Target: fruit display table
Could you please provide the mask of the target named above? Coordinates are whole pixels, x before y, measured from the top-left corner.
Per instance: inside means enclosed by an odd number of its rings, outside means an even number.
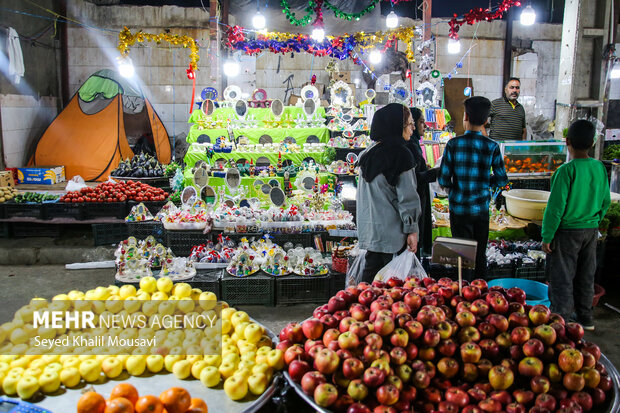
[[[259,157],[263,157],[268,159],[271,165],[276,166],[278,161],[278,153],[274,152],[268,152],[264,153],[258,152],[250,152],[234,151],[231,153],[214,153],[212,160],[221,158],[227,160],[233,159],[235,161],[243,159],[254,164]],[[294,165],[301,165],[305,159],[309,157],[314,159],[316,163],[324,164],[328,163],[325,157],[325,152],[307,152],[287,153],[281,152],[282,160],[291,160]],[[185,164],[191,168],[200,160],[209,161],[206,151],[198,145],[192,145],[188,150],[184,158]]]
[[[328,143],[330,135],[328,129],[324,127],[320,127],[318,128],[246,128],[234,129],[233,132],[235,139],[242,135],[248,138],[249,143],[255,144],[259,142],[260,137],[264,135],[269,135],[272,139],[273,142],[281,142],[287,137],[291,137],[295,139],[296,143],[300,145],[306,143],[307,138],[312,135],[316,136],[321,143]]]

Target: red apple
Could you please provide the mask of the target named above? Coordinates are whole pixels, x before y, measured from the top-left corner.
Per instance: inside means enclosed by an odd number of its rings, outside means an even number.
[[[516,312],[512,312],[508,317],[509,324],[509,328],[514,328],[518,326],[527,327],[529,324],[529,317],[524,313]]]
[[[320,319],[325,315],[330,313],[327,310],[327,305],[323,305],[316,308],[313,312],[313,317],[319,319]]]
[[[495,390],[506,390],[513,384],[514,380],[514,373],[509,369],[505,367],[500,365],[501,366],[494,366],[489,372],[488,378],[491,385]]]
[[[418,310],[421,306],[422,301],[422,297],[417,294],[414,292],[409,292],[404,295],[403,299],[404,303],[408,305],[412,312]]]
[[[583,349],[580,350],[582,354],[584,359],[583,366],[585,368],[595,368],[596,364],[596,360],[594,355],[591,353]]]
[[[488,398],[479,402],[478,405],[484,412],[499,412],[502,410],[502,406],[500,402],[497,401],[490,398]]]
[[[477,363],[480,359],[482,355],[482,352],[478,344],[471,342],[466,342],[461,345],[460,350],[461,358],[464,363]]]
[[[342,361],[349,359],[354,357],[352,352],[348,350],[344,349],[338,349],[336,352],[336,353]],[[358,350],[360,349],[355,349]]]
[[[310,371],[305,373],[301,380],[301,386],[303,391],[308,395],[313,395],[315,389],[318,385],[322,383],[326,383],[325,376],[321,373],[317,371]]]
[[[439,322],[435,327],[435,328],[439,333],[441,339],[444,340],[448,339],[452,334],[453,333],[453,329],[450,323],[449,322],[444,320],[444,321]]]
[[[338,327],[339,321],[331,314],[326,314],[320,318],[320,320],[325,326],[325,328],[330,329],[335,329]]]
[[[405,330],[401,328],[396,328],[393,332],[390,337],[390,342],[393,346],[398,347],[404,347],[408,344],[409,338],[408,334],[407,334],[406,330]]]
[[[417,320],[414,320],[407,322],[404,327],[405,331],[408,333],[409,337],[410,340],[414,340],[418,338],[423,334],[424,328],[422,324],[418,321]]]
[[[434,359],[436,355],[436,351],[434,348],[430,347],[423,347],[418,350],[418,358],[424,361],[429,361],[434,360]]]
[[[294,344],[290,340],[286,340],[286,339],[281,341],[276,345],[276,349],[279,349],[283,351],[284,352],[290,347]]]
[[[290,376],[295,382],[300,383],[304,375],[311,370],[309,365],[306,361],[294,360],[288,365],[288,372]]]
[[[308,356],[312,359],[315,359],[317,354],[323,349],[326,347],[322,344],[317,344],[313,346],[306,352]]]
[[[463,343],[466,342],[477,342],[481,339],[480,333],[476,327],[472,326],[467,326],[458,331],[457,336],[459,341]]]
[[[322,336],[324,326],[321,321],[315,318],[310,319],[306,320],[302,323],[302,329],[303,333],[307,339],[313,340],[317,339]]]
[[[433,310],[428,306],[423,306],[419,311],[415,319],[420,322],[425,328],[433,327],[438,321],[437,316]]]
[[[523,345],[523,352],[526,356],[530,356],[539,357],[544,353],[545,349],[544,345],[541,340],[535,339],[530,339],[525,343]]]
[[[579,371],[583,367],[583,363],[584,359],[580,351],[575,349],[566,349],[561,352],[558,358],[558,363],[561,370],[565,372],[570,373]]]
[[[462,311],[457,313],[455,317],[455,321],[462,327],[470,326],[474,326],[476,324],[476,320],[475,316],[472,312],[464,310]]]
[[[551,312],[550,312],[549,308],[543,305],[535,305],[530,309],[528,314],[531,321],[534,325],[539,325],[546,324],[549,320]]]
[[[475,382],[478,377],[478,369],[475,364],[471,363],[464,363],[462,367],[461,376],[463,380],[470,383]]]
[[[480,299],[477,299],[472,303],[471,308],[471,312],[475,314],[476,316],[480,317],[484,317],[488,315],[490,310],[489,304],[484,300]]]
[[[432,328],[428,328],[424,333],[423,338],[423,342],[426,346],[430,347],[434,347],[438,345],[439,343],[441,338],[438,331]]]
[[[335,341],[337,341],[340,334],[340,331],[334,328],[333,328],[326,330],[323,336],[323,345],[328,346],[330,342]]]
[[[338,328],[341,333],[344,333],[348,331],[351,325],[357,322],[353,317],[348,316],[341,319],[339,323],[339,327]]]
[[[344,359],[342,367],[343,376],[348,379],[353,380],[360,378],[364,372],[364,365],[362,361],[356,358],[349,358],[345,360]]]
[[[470,285],[462,288],[462,295],[467,301],[472,302],[479,298],[482,294],[480,288],[474,285]]]
[[[373,291],[369,289],[366,289],[359,293],[358,299],[359,303],[365,306],[369,306],[375,299],[375,295]]]
[[[582,390],[585,386],[585,380],[582,374],[572,372],[564,374],[562,382],[565,388],[570,391],[578,392]]]
[[[379,387],[385,381],[386,375],[384,371],[376,367],[368,367],[364,372],[363,377],[363,381],[366,386],[371,387]]]
[[[506,293],[507,296],[510,301],[519,302],[517,303],[525,304],[526,298],[526,292],[521,289],[516,287],[512,287],[507,290]]]
[[[343,298],[336,296],[329,298],[327,310],[332,314],[338,311],[345,310],[346,308],[346,302]]]
[[[526,413],[527,411],[524,405],[519,403],[511,403],[506,406],[506,413]]]
[[[445,392],[445,397],[446,401],[453,403],[462,408],[469,404],[469,397],[467,393],[461,389],[456,387],[449,387]]]
[[[486,300],[495,313],[504,314],[508,312],[509,307],[509,303],[504,296],[500,293],[494,294],[492,292],[487,295]]]
[[[453,356],[456,352],[457,346],[454,340],[453,340],[449,338],[445,340],[441,340],[438,346],[437,347],[438,352],[444,356],[449,357]]]
[[[570,322],[565,325],[566,330],[566,334],[568,338],[576,342],[579,342],[583,337],[585,333],[585,332],[581,324],[573,322]]]
[[[298,323],[289,323],[284,329],[285,334],[284,339],[291,341],[293,343],[300,343],[304,340],[304,336],[302,328]]]
[[[315,388],[314,395],[314,399],[317,404],[322,407],[328,407],[335,403],[338,396],[338,392],[335,386],[331,384],[327,383],[321,383]]]
[[[442,399],[442,395],[441,391],[437,388],[433,387],[429,387],[425,389],[424,388],[422,392],[424,399],[434,404],[436,404],[440,403]]]
[[[383,340],[382,337],[375,333],[370,333],[364,338],[365,344],[373,346],[377,348],[382,348],[383,344]]]
[[[597,406],[602,404],[605,402],[606,398],[605,392],[600,388],[597,388],[592,390],[592,394],[593,404]]]
[[[510,346],[509,351],[510,357],[514,360],[520,360],[524,357],[523,350],[522,346],[516,345],[516,344]]]
[[[601,377],[600,373],[595,369],[591,368],[584,368],[582,371],[583,376],[585,380],[586,387],[593,389],[597,387],[598,387],[599,383],[600,383]]]
[[[504,316],[500,314],[489,314],[486,318],[485,320],[491,324],[496,328],[498,332],[505,332],[509,329],[509,324],[508,319]]]
[[[370,315],[370,310],[364,305],[357,303],[358,304],[353,304],[350,308],[350,313],[353,318],[358,321],[366,321]]]
[[[478,329],[482,337],[487,338],[489,339],[494,338],[497,336],[497,329],[491,324],[487,321],[483,322],[478,325]]]
[[[348,408],[346,412],[347,413],[372,413],[371,409],[367,406],[361,403],[352,403]]]
[[[382,336],[386,336],[390,334],[394,331],[395,327],[394,320],[387,316],[379,316],[374,322],[374,332]]]
[[[503,332],[499,334],[498,334],[495,340],[497,342],[501,349],[509,349],[512,344],[511,338],[509,333],[507,332]]]
[[[487,393],[481,389],[477,388],[473,387],[475,388],[470,388],[467,390],[467,394],[469,395],[473,402],[479,402],[487,398]]]
[[[588,393],[580,391],[571,395],[571,399],[575,401],[577,403],[582,407],[583,411],[587,412],[591,410],[593,406],[593,401],[592,397]]]
[[[381,349],[374,345],[368,344],[364,347],[363,352],[363,357],[365,362],[372,362],[378,359]]]
[[[605,392],[609,392],[613,387],[613,382],[611,378],[607,375],[601,375],[601,377],[598,388],[602,389]]]
[[[512,331],[510,335],[511,342],[514,344],[518,345],[522,345],[526,343],[530,338],[530,332],[528,328],[519,326],[520,327],[515,327]]]
[[[593,355],[596,361],[598,362],[601,356],[601,351],[598,345],[595,344],[590,342],[586,342],[583,347],[582,350],[586,351]]]
[[[518,371],[522,376],[531,377],[542,375],[543,371],[543,364],[541,360],[535,357],[526,357],[520,361],[518,365]]]
[[[299,344],[295,344],[287,349],[284,353],[284,359],[287,365],[290,364],[293,360],[306,358],[306,353],[303,347]]]
[[[362,339],[367,336],[370,332],[368,327],[365,323],[358,321],[351,324],[348,331],[354,334],[359,338]]]
[[[413,343],[409,343],[406,348],[407,356],[409,360],[414,360],[417,358],[418,354],[418,347]]]
[[[523,405],[529,405],[534,400],[536,396],[532,391],[520,389],[516,389],[518,390],[513,391],[513,396],[516,402]]]
[[[468,301],[461,301],[457,303],[456,308],[456,312],[458,313],[462,311],[470,311],[471,313],[471,307],[472,303]]]
[[[500,353],[500,349],[498,345],[494,340],[489,339],[485,339],[478,342],[482,352],[483,357],[490,359],[494,359],[498,357]]]
[[[442,357],[437,364],[437,370],[445,377],[449,379],[453,378],[458,374],[459,370],[459,366],[458,362],[454,359],[449,357]]]
[[[477,364],[477,368],[479,373],[481,377],[488,377],[488,375],[490,371],[493,366],[493,364],[490,360],[486,359],[480,359],[480,360]],[[490,390],[486,392],[488,393]]]
[[[378,311],[383,310],[390,310],[392,305],[391,301],[391,297],[388,299],[387,297],[383,298],[385,296],[381,296],[378,298],[370,304],[370,308],[371,314]]]
[[[335,372],[338,367],[340,360],[337,354],[333,351],[328,348],[323,348],[325,349],[320,350],[316,356],[314,362],[316,370],[324,374],[331,374]]]
[[[413,318],[411,314],[398,314],[395,318],[396,325],[399,327],[403,328],[406,323],[413,320]]]
[[[534,329],[533,336],[541,340],[544,345],[549,346],[553,345],[557,338],[557,334],[555,329],[548,325],[544,324],[538,326]]]
[[[551,412],[555,411],[556,405],[556,400],[552,395],[544,393],[537,395],[535,402],[535,406],[545,409],[549,410]]]
[[[412,383],[415,387],[419,389],[423,389],[427,388],[430,384],[431,379],[427,372],[424,370],[419,370],[414,373],[412,380]]]
[[[360,345],[360,341],[356,334],[349,331],[342,333],[338,338],[338,344],[340,348],[350,350],[356,349]]]
[[[509,303],[509,313],[518,312],[516,313],[521,313],[525,314],[525,312],[524,305],[520,303],[512,301],[512,302]]]
[[[359,379],[354,380],[350,381],[347,387],[347,394],[355,401],[360,401],[366,399],[369,393],[368,387]]]
[[[347,307],[351,305],[355,300],[356,297],[348,291],[346,290],[341,290],[336,293],[336,296],[342,298],[345,302]]]
[[[551,385],[549,378],[542,376],[535,376],[531,378],[530,382],[530,386],[533,392],[537,394],[540,394],[549,392]]]
[[[404,364],[407,360],[407,354],[406,350],[402,347],[395,347],[391,349],[389,354],[391,363],[398,365]]]

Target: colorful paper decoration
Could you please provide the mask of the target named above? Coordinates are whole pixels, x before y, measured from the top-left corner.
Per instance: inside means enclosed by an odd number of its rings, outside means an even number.
[[[316,24],[318,22],[322,23],[323,19],[323,6],[324,6],[333,12],[336,17],[342,19],[349,21],[353,20],[357,21],[362,17],[373,10],[379,2],[379,0],[372,0],[368,6],[358,13],[348,13],[343,11],[326,0],[309,1],[307,6],[304,10],[307,14],[299,19],[297,19],[295,13],[290,10],[290,6],[288,0],[281,0],[282,10],[291,24],[297,26],[305,26],[311,23],[313,18],[312,14],[314,13],[315,19],[312,24]]]
[[[470,11],[464,15],[462,19],[458,19],[456,13],[449,23],[450,29],[449,37],[456,40],[458,39],[458,32],[461,26],[466,23],[472,25],[480,21],[489,21],[501,18],[507,10],[514,6],[519,7],[521,6],[521,2],[517,0],[503,0],[496,10],[492,11],[488,9],[478,8],[471,9]]]

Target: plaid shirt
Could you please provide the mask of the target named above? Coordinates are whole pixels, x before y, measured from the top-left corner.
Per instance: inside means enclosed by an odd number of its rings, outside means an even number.
[[[499,146],[496,142],[478,132],[466,132],[466,134],[451,139],[446,146],[438,177],[438,183],[442,186],[450,189],[449,196],[449,205],[451,212],[458,215],[477,216],[488,214],[490,198],[489,187],[500,187],[506,185],[508,181],[503,160]]]

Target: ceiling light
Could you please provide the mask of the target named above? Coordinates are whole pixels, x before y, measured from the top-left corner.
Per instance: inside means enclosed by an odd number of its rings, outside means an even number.
[[[619,79],[620,77],[620,62],[616,62],[612,68],[611,72],[610,73],[610,78],[613,79]]]
[[[229,61],[224,63],[223,70],[224,68],[224,74],[229,77],[234,77],[238,75],[240,71],[240,68],[238,63],[233,61]]]
[[[122,77],[129,78],[133,77],[135,73],[135,69],[130,58],[128,57],[123,57],[125,58],[120,58],[118,62],[118,69],[119,73]]]
[[[260,11],[256,11],[258,12],[253,16],[252,22],[255,29],[260,30],[264,29],[266,24],[265,16],[260,13]]]
[[[312,38],[318,42],[323,42],[325,35],[324,29],[322,27],[318,27],[314,29],[313,30],[311,36]]]
[[[460,52],[461,48],[461,45],[459,40],[450,38],[448,44],[448,53],[452,54],[456,54]]]
[[[520,23],[525,26],[530,26],[534,24],[536,19],[536,14],[535,10],[530,6],[532,5],[527,5],[525,9],[522,10],[520,17]]]
[[[382,55],[380,51],[376,50],[374,50],[370,53],[369,58],[370,63],[375,64],[376,64],[380,63],[382,59]]]
[[[396,28],[398,25],[398,17],[394,11],[393,10],[387,15],[386,20],[386,27],[391,28]]]

